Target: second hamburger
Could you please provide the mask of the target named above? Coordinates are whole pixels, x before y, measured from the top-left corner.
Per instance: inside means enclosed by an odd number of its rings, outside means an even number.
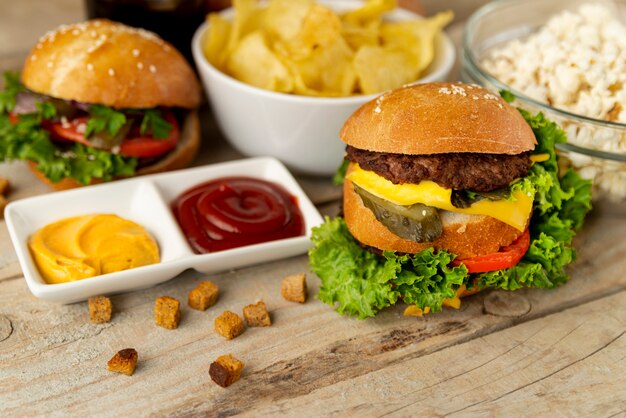
[[[63,26],[45,35],[31,51],[25,62],[20,81],[16,76],[5,75],[5,89],[0,95],[0,161],[26,160],[38,177],[56,189],[62,189],[139,174],[146,174],[186,167],[196,155],[200,142],[200,131],[196,108],[200,101],[200,89],[193,70],[178,51],[153,33],[105,20],[94,20]]]

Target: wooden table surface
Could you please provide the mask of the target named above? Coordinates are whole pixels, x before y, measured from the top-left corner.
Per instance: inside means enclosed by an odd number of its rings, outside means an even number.
[[[191,270],[157,287],[112,297],[115,311],[111,323],[97,325],[90,324],[86,304],[60,305],[39,301],[27,289],[4,222],[0,220],[0,416],[144,416],[149,415],[196,416],[387,416],[586,416],[601,417],[626,416],[626,206],[598,203],[575,242],[580,258],[570,269],[572,281],[553,291],[484,292],[465,299],[460,310],[449,309],[422,318],[404,317],[400,305],[363,322],[341,316],[312,296],[304,305],[284,301],[279,293],[280,281],[286,275],[309,270],[306,255],[205,277]],[[218,304],[205,312],[191,310],[183,302],[181,327],[172,331],[154,326],[152,315],[154,298],[166,294],[185,302],[188,291],[205,278],[214,281],[222,291]],[[230,342],[213,333],[213,319],[226,309],[236,312],[260,298],[266,301],[274,322],[270,328],[250,328]],[[246,363],[242,379],[227,389],[216,386],[208,376],[208,366],[217,356],[231,352]],[[203,118],[204,145],[197,165],[242,157],[224,142],[210,117]],[[48,192],[21,163],[0,164],[0,176],[9,178],[13,185],[10,200]],[[323,214],[335,214],[338,207],[339,190],[322,178],[297,178]],[[105,363],[118,350],[131,346],[139,352],[139,365],[133,377],[107,372]],[[20,54],[0,60],[0,68],[19,68]],[[309,292],[316,295],[319,284],[318,278],[308,272]]]

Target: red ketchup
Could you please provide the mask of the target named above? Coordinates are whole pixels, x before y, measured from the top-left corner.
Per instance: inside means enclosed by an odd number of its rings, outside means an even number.
[[[271,182],[248,177],[225,177],[200,184],[186,191],[175,200],[172,205],[173,211],[189,243],[197,253],[209,253],[264,242],[304,235],[305,231],[303,216],[297,205],[297,200],[282,187]]]

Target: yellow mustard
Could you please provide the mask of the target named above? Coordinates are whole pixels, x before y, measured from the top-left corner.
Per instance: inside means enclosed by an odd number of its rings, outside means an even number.
[[[112,214],[94,214],[68,218],[49,224],[36,232],[29,240],[30,251],[43,278],[50,284],[69,282],[156,263],[160,261],[159,249],[155,240],[141,225]]]

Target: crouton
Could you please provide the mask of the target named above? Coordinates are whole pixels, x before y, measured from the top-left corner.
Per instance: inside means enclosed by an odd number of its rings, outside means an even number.
[[[240,378],[242,370],[244,367],[244,363],[234,357],[230,354],[218,357],[216,361],[211,364],[209,370],[209,374],[212,380],[217,384],[223,387],[227,387],[231,385]]]
[[[0,195],[5,195],[5,197],[8,193],[10,188],[10,184],[8,179],[1,177],[0,178]]]
[[[112,314],[112,302],[108,297],[104,296],[97,296],[88,298],[89,313],[91,322],[97,324],[109,322],[111,318]]]
[[[8,203],[7,199],[2,195],[0,195],[0,219],[3,219],[4,217],[4,210]]]
[[[262,327],[271,325],[271,319],[269,313],[265,304],[263,301],[259,301],[258,303],[245,306],[243,310],[243,314],[247,324],[249,327],[253,327],[262,326]]]
[[[188,305],[194,309],[203,311],[212,306],[216,303],[218,297],[219,289],[215,284],[210,281],[204,281],[199,283],[196,287],[189,292],[188,299]]]
[[[281,294],[283,298],[289,301],[303,303],[307,300],[307,291],[306,278],[305,273],[298,273],[300,274],[291,275],[284,278],[282,282],[281,289]]]
[[[155,323],[159,326],[169,329],[175,329],[178,327],[180,320],[180,303],[177,299],[167,296],[162,296],[155,299],[154,315]]]
[[[132,348],[126,348],[116,353],[107,363],[109,372],[110,371],[126,374],[130,376],[134,373],[138,359],[138,354],[136,350]]]
[[[216,332],[224,337],[229,340],[230,340],[242,334],[244,330],[244,324],[242,319],[236,314],[230,311],[225,311],[214,320],[214,327]]]

